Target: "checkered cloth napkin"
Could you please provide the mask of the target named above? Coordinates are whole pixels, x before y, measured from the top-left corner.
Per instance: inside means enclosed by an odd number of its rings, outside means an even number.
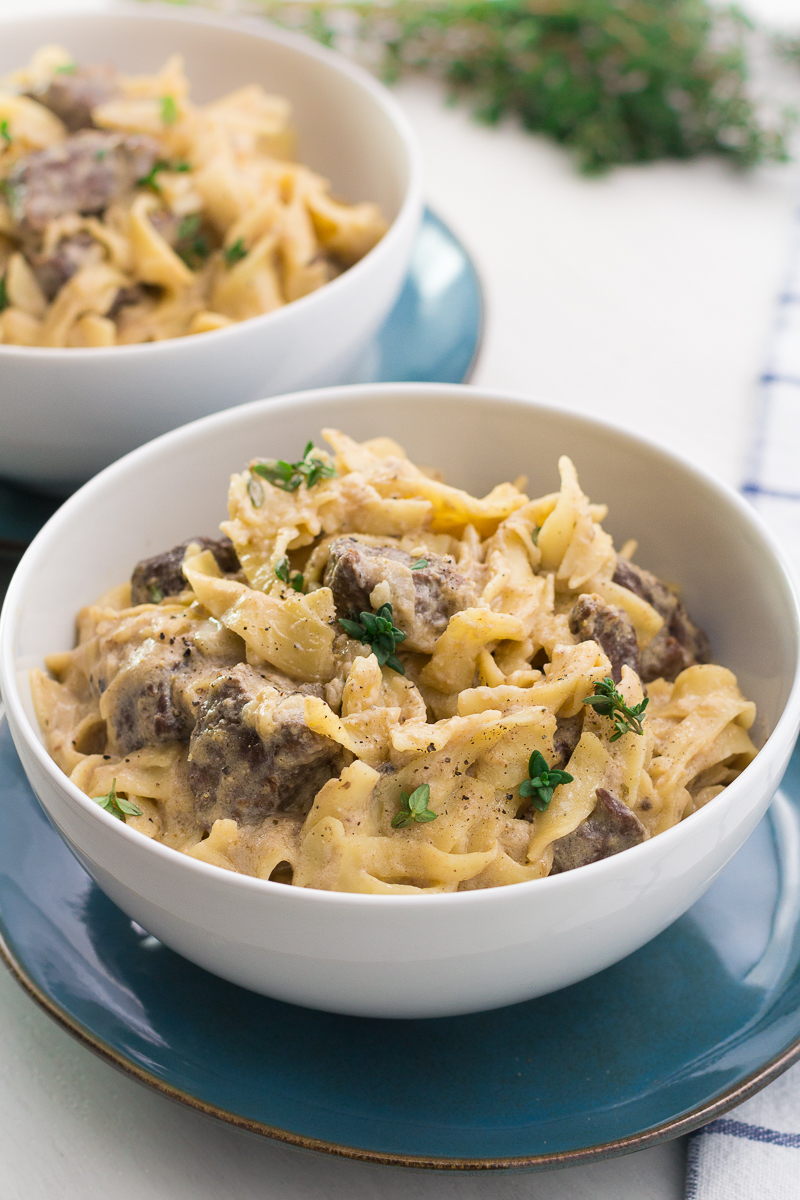
[[[752,1099],[697,1131],[690,1139],[685,1200],[800,1200],[800,1065],[796,1065]],[[767,367],[759,382],[754,411],[751,444],[743,490],[781,542],[796,574],[800,579],[800,345],[800,218],[790,271],[779,303],[767,356]]]

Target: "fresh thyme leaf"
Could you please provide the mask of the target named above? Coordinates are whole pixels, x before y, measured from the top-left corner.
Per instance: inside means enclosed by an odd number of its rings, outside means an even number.
[[[96,803],[111,814],[124,822],[127,815],[142,816],[142,810],[130,801],[119,796],[116,791],[116,779],[113,779],[111,789],[104,797],[92,797]]]
[[[159,160],[153,166],[147,174],[137,180],[137,186],[144,187],[149,187],[158,193],[161,190],[160,185],[156,180],[156,176],[158,172],[168,169],[168,165],[164,160]],[[104,156],[106,151],[103,151]]]
[[[406,634],[394,626],[391,603],[385,603],[375,612],[352,613],[346,618],[339,618],[339,624],[350,637],[370,646],[377,659],[380,666],[388,666],[399,674],[405,674],[404,666],[394,653],[398,642],[405,640]]]
[[[630,731],[638,735],[643,735],[642,718],[649,702],[649,698],[645,697],[641,703],[631,708],[626,705],[624,699],[609,676],[596,683],[594,694],[583,699],[583,703],[592,706],[598,714],[610,718],[614,724],[615,732],[608,740],[613,743]]]
[[[224,259],[227,265],[232,266],[246,256],[248,252],[244,244],[244,240],[240,237],[228,248],[224,252]]]
[[[160,105],[160,112],[162,123],[166,125],[172,125],[177,121],[179,116],[175,98],[169,94],[161,98]]]
[[[391,822],[392,828],[402,828],[410,826],[415,822],[426,823],[437,819],[438,815],[428,809],[428,805],[430,798],[430,785],[424,784],[417,788],[410,795],[401,791],[401,808]]]
[[[447,82],[453,95],[469,94],[477,119],[491,123],[515,115],[527,130],[547,135],[573,151],[583,172],[598,173],[616,164],[717,154],[740,166],[787,159],[786,135],[792,119],[787,112],[772,126],[763,121],[747,90],[746,19],[737,8],[718,8],[704,0],[486,0],[326,0],[309,4],[291,0],[260,0],[265,16],[381,66],[385,80],[392,83],[405,71],[424,71]]]
[[[158,603],[165,598],[163,591],[159,585],[154,584],[149,587],[149,593],[151,602]]]
[[[421,558],[411,564],[411,570],[419,570],[427,568],[428,564],[428,560],[424,558]]]
[[[282,582],[290,586],[295,591],[303,593],[304,588],[304,576],[300,573],[291,574],[291,571],[288,556],[284,556],[275,564],[274,571],[277,578]]]
[[[0,313],[8,306],[8,300],[5,276],[0,276]]]
[[[206,262],[212,250],[204,233],[193,238],[192,232],[180,233],[185,224],[188,229],[195,231],[200,228],[201,218],[196,216],[184,218],[178,231],[179,239],[184,241],[191,239],[188,244],[181,247],[177,250],[179,256],[190,269],[196,270]]]
[[[541,530],[541,526],[535,526],[531,533],[531,539],[534,545],[538,547],[538,540]]]
[[[185,173],[192,170],[192,165],[187,161],[179,161],[171,165],[170,169],[179,173]]]
[[[253,464],[250,468],[251,472],[267,480],[274,486],[291,493],[298,489],[304,481],[309,490],[323,479],[334,477],[336,473],[335,467],[315,455],[313,442],[309,441],[306,445],[302,459],[295,463],[289,463],[282,460],[262,460]]]
[[[74,74],[77,70],[77,64],[73,62],[71,63],[63,64],[56,67],[54,73],[59,74]]]
[[[546,811],[552,799],[555,789],[562,784],[572,782],[574,777],[562,770],[549,767],[545,758],[539,751],[534,751],[530,758],[528,766],[529,778],[521,782],[519,786],[519,795],[524,798],[530,798],[532,806],[541,812]]]
[[[6,147],[11,145],[13,138],[9,129],[9,124],[7,119],[3,119],[0,123],[0,137],[5,143]]]
[[[202,222],[202,218],[200,214],[195,213],[184,216],[179,224],[177,236],[179,240],[184,240],[192,237],[199,232]]]
[[[264,490],[262,485],[259,480],[251,475],[247,485],[247,491],[254,508],[260,508],[264,502]]]

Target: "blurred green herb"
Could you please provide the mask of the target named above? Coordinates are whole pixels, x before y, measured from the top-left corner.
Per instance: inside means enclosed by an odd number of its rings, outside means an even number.
[[[380,666],[386,665],[398,673],[405,675],[405,668],[394,652],[398,643],[406,639],[406,634],[393,624],[392,604],[386,602],[375,612],[351,613],[348,618],[339,618],[339,624],[349,636],[371,647]]]
[[[116,779],[113,779],[109,793],[101,797],[93,797],[94,801],[112,815],[125,822],[126,815],[141,816],[143,812],[138,806],[119,796],[116,791]]]
[[[223,256],[227,265],[232,266],[246,256],[248,252],[245,246],[242,238],[239,238],[228,248],[224,252]]]
[[[0,137],[5,143],[6,147],[11,145],[13,139],[9,127],[8,119],[3,119],[0,123]]]
[[[304,576],[300,573],[291,573],[288,556],[284,556],[277,561],[274,568],[274,572],[277,578],[282,582],[290,586],[294,591],[303,592],[304,586]]]
[[[401,828],[409,826],[415,822],[426,823],[437,819],[437,815],[428,808],[430,796],[430,785],[424,784],[417,788],[409,795],[401,791],[401,808],[391,822],[392,828]]]
[[[77,64],[73,62],[57,66],[54,73],[59,74],[74,74],[77,70]]]
[[[406,69],[423,70],[447,81],[452,95],[471,94],[477,118],[492,124],[514,114],[528,130],[545,134],[574,151],[582,170],[597,174],[613,165],[716,153],[741,166],[788,158],[785,139],[792,117],[785,112],[778,128],[763,122],[747,92],[746,19],[736,8],[716,9],[704,0],[393,0],[304,3],[293,0],[260,0],[264,14],[281,24],[301,29],[326,44],[352,49],[368,63],[378,63],[386,80],[392,82]]]
[[[411,564],[411,569],[412,571],[424,569],[428,567],[429,563],[426,558],[420,558]]]
[[[170,95],[166,95],[161,98],[160,105],[160,113],[163,124],[168,125],[174,124],[178,119],[178,109],[174,97]]]
[[[6,281],[4,276],[0,276],[0,313],[8,306],[8,298],[7,294]]]

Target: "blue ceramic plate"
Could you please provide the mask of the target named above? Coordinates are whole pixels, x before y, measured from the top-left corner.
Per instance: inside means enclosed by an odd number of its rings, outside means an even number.
[[[441,383],[460,383],[468,380],[479,353],[483,311],[480,283],[467,252],[443,222],[431,210],[426,210],[412,257],[409,273],[395,307],[355,370],[351,383],[423,381]],[[61,501],[37,495],[0,480],[0,555],[17,556],[54,511]]]
[[[621,1153],[686,1132],[746,1098],[800,1056],[800,752],[796,755],[769,815],[699,904],[652,943],[616,966],[579,985],[531,1002],[472,1016],[422,1021],[382,1021],[325,1014],[266,999],[215,978],[169,951],[116,908],[93,883],[52,828],[27,783],[5,724],[0,729],[0,948],[19,981],[57,1021],[107,1060],[172,1098],[249,1130],[298,1145],[374,1162],[445,1169],[543,1168]]]

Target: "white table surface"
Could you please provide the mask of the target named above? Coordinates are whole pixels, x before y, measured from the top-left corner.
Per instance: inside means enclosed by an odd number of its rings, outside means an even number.
[[[798,164],[738,175],[715,161],[621,169],[591,182],[576,174],[565,152],[508,124],[491,130],[471,122],[463,109],[445,108],[434,85],[413,81],[396,91],[419,135],[427,162],[429,202],[463,239],[478,264],[487,297],[487,333],[474,383],[545,397],[573,410],[611,414],[634,429],[688,454],[734,484],[740,480],[752,398],[786,258],[792,211],[800,193]],[[469,1176],[429,1174],[371,1167],[285,1148],[207,1119],[151,1093],[91,1055],[44,1015],[0,968],[0,1200],[355,1200],[676,1200],[683,1195],[684,1139],[619,1159],[546,1174]],[[775,21],[799,21],[796,0],[751,0],[750,11]],[[37,10],[34,0],[0,0],[0,13]],[[72,7],[49,0],[47,11]]]

